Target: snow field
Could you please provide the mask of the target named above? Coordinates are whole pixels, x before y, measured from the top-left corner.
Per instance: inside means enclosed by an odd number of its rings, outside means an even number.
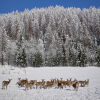
[[[85,68],[77,67],[50,67],[34,68],[30,67],[24,68],[20,68],[9,66],[0,66],[0,100],[100,100],[100,77],[99,79],[100,73],[100,68],[96,67],[83,67]],[[43,89],[44,88],[40,89],[41,88],[35,89],[33,87],[33,89],[25,91],[25,87],[20,87],[20,88],[16,85],[16,81],[17,82],[19,77],[24,78],[28,78],[28,80],[34,80],[41,81],[41,79],[45,79],[47,81],[53,78],[59,78],[57,79],[63,78],[64,80],[72,78],[73,81],[76,77],[77,80],[83,80],[90,79],[89,86],[83,87],[79,87],[78,91],[76,91],[72,88],[74,87],[67,87],[62,89],[58,89],[54,87],[53,88]],[[2,90],[2,81],[7,80],[9,79],[10,77],[12,80],[10,84],[8,86],[7,91],[6,89]]]

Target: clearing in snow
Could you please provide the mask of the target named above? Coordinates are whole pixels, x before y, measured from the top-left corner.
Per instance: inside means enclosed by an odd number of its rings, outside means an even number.
[[[47,67],[35,68],[29,67],[25,68],[21,68],[9,66],[0,66],[0,100],[100,100],[100,68],[96,67],[60,67]],[[51,79],[56,78],[60,79],[62,78],[65,80],[72,78],[73,81],[75,79],[80,80],[84,80],[89,79],[89,85],[84,87],[80,87],[79,86],[78,91],[74,90],[74,89],[71,85],[71,87],[66,86],[66,88],[64,87],[63,89],[54,87],[48,88],[47,89],[41,88],[42,89],[38,88],[36,89],[35,85],[32,89],[29,89],[25,91],[25,87],[18,87],[18,85],[16,83],[18,82],[18,78],[22,78],[23,79],[27,78],[29,80],[34,80],[41,81],[43,78],[45,81],[49,81]],[[7,88],[8,89],[2,89],[2,82],[5,80],[9,80],[7,79],[12,79]]]

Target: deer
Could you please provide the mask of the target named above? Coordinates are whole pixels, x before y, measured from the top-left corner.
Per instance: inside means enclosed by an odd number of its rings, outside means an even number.
[[[31,90],[33,85],[34,85],[35,81],[33,80],[32,79],[29,83],[28,80],[25,84],[25,90],[29,88],[29,86]]]
[[[70,87],[72,84],[71,78],[69,81],[67,78],[66,85]]]
[[[37,80],[30,80],[30,83],[34,85],[36,81]]]
[[[9,79],[9,81],[3,81],[2,84],[2,89],[5,89],[6,86],[6,90],[9,83],[10,83],[12,79]]]
[[[84,87],[85,85],[85,81],[78,81],[81,87]]]
[[[71,85],[75,84],[76,82],[80,82],[75,79],[72,81],[71,80]]]
[[[23,86],[29,81],[26,79],[17,78],[20,80],[17,82],[18,85],[22,87]]]
[[[62,88],[63,90],[63,87],[62,82],[58,82],[58,88]]]
[[[66,88],[67,81],[63,81],[61,82],[64,87]]]
[[[45,87],[47,88],[48,87],[52,87],[54,85],[54,81],[50,80],[52,81],[47,81]]]
[[[87,87],[89,83],[89,79],[84,81],[79,81],[80,86],[83,87],[87,85]]]
[[[40,86],[40,88],[46,85],[44,84],[46,83],[43,79],[42,82],[36,82],[36,90],[38,86],[39,88]]]
[[[79,86],[79,82],[77,81],[72,84],[73,88],[77,91]]]
[[[89,79],[85,80],[84,84],[88,86],[89,84]]]

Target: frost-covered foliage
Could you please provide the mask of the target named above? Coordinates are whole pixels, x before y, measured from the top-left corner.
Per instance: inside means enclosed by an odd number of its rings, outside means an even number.
[[[42,8],[38,9],[36,8],[29,11],[27,8],[24,12],[17,13],[19,12],[16,12],[18,11],[7,14],[1,14],[0,17],[0,62],[2,65],[7,63],[10,64],[15,64],[19,63],[17,58],[20,53],[20,56],[23,51],[21,50],[25,50],[25,58],[27,65],[33,66],[34,60],[34,58],[38,56],[38,52],[40,54],[40,58],[36,60],[42,59],[40,60],[41,64],[38,66],[58,66],[60,65],[67,66],[65,65],[78,66],[95,65],[100,65],[100,61],[99,52],[96,51],[99,51],[100,39],[100,9],[92,8],[92,7],[88,9],[72,8],[65,8],[58,6],[55,7]]]

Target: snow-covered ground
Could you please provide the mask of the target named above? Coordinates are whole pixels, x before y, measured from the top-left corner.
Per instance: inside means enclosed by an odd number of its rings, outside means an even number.
[[[26,68],[20,68],[8,66],[0,66],[0,100],[100,100],[100,68],[96,67],[83,67],[85,68],[77,67],[50,67],[34,68],[30,67]],[[17,83],[19,77],[24,78],[28,78],[28,80],[36,80],[41,81],[41,79],[49,80],[53,78],[58,78],[58,79],[62,78],[66,80],[72,78],[74,81],[75,77],[77,80],[83,80],[90,79],[89,84],[89,86],[83,87],[79,87],[78,91],[76,91],[72,88],[74,87],[67,87],[62,89],[58,89],[54,87],[53,88],[43,89],[34,89],[34,88],[30,90],[30,89],[26,91],[24,87],[20,87],[20,88],[16,85],[16,81]],[[8,80],[10,77],[12,80],[10,84],[9,83],[7,91],[6,89],[4,89],[2,91],[2,81],[4,80]]]

